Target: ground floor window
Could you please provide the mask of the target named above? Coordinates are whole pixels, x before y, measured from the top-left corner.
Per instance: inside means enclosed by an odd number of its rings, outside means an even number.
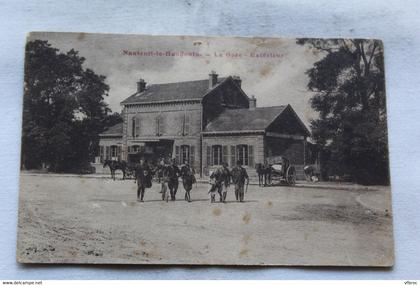
[[[180,150],[180,163],[183,164],[189,163],[190,159],[190,146],[188,145],[181,145]]]
[[[175,146],[175,158],[178,164],[184,164],[188,163],[190,166],[194,167],[195,157],[195,147],[192,145],[182,145],[180,146]]]
[[[117,146],[111,146],[111,157],[115,158],[116,156],[117,158]]]
[[[254,167],[254,145],[249,145],[241,144],[239,145],[217,145],[207,146],[206,151],[207,166],[215,165],[219,165],[223,162],[228,163],[230,167],[235,167],[238,160],[242,165],[247,166]]]
[[[99,149],[100,162],[103,163],[105,159],[105,150],[104,146],[101,145]]]
[[[222,146],[220,145],[213,145],[212,147],[212,151],[213,165],[221,165],[222,163]]]
[[[105,158],[106,160],[110,159],[110,146],[105,146]]]
[[[237,149],[237,162],[238,160],[241,164],[242,165],[248,165],[249,160],[248,157],[248,145],[238,145],[236,149]]]
[[[109,149],[110,154],[108,159],[116,160],[120,160],[121,159],[120,155],[121,157],[121,146],[112,145],[111,147],[110,145],[110,151]]]

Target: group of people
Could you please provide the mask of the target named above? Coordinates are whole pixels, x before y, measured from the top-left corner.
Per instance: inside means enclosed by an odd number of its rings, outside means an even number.
[[[191,190],[196,182],[194,169],[187,163],[178,167],[174,158],[168,164],[162,159],[158,165],[154,168],[150,167],[146,160],[142,159],[135,169],[135,181],[137,184],[137,200],[143,203],[146,188],[151,188],[153,176],[156,174],[157,180],[161,185],[160,193],[162,194],[162,200],[169,201],[169,196],[171,201],[175,201],[179,183],[179,178],[181,178],[185,192],[185,200],[191,203]],[[211,203],[215,203],[215,197],[217,193],[219,194],[220,202],[226,202],[227,194],[229,188],[233,182],[235,195],[237,201],[243,202],[246,189],[249,183],[249,178],[245,168],[242,167],[239,160],[236,165],[231,171],[225,162],[218,168],[210,174],[210,182],[211,186],[209,192],[211,199]]]
[[[211,203],[214,203],[216,198],[216,193],[218,193],[220,202],[226,203],[226,200],[229,187],[230,189],[231,181],[234,185],[234,190],[236,201],[243,202],[245,193],[247,189],[249,182],[249,177],[245,168],[243,168],[240,161],[237,161],[236,166],[230,171],[226,162],[223,162],[221,167],[212,172],[210,176],[211,181],[210,184],[212,185],[209,191],[211,198]]]
[[[176,201],[176,196],[179,184],[179,177],[181,177],[185,191],[185,200],[191,203],[191,196],[190,192],[194,183],[196,183],[194,170],[188,163],[184,164],[179,168],[173,158],[168,165],[163,159],[155,168],[150,167],[146,160],[141,159],[139,164],[135,167],[135,181],[137,184],[137,199],[139,202],[143,202],[146,187],[151,189],[153,176],[157,174],[158,181],[161,185],[162,200],[169,200],[169,196],[172,201]]]

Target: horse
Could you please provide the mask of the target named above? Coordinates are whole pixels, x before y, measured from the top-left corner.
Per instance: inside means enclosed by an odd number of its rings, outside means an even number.
[[[191,202],[191,197],[190,192],[192,188],[192,185],[197,182],[196,181],[194,174],[194,170],[188,165],[184,165],[181,167],[180,174],[182,180],[183,186],[186,192],[185,195],[185,200],[189,202]]]
[[[107,167],[107,165],[110,169],[111,173],[111,177],[114,181],[115,179],[115,171],[117,170],[121,170],[123,173],[123,180],[124,180],[126,176],[127,164],[125,161],[117,161],[106,159],[103,164],[103,168]]]
[[[272,168],[269,164],[265,164],[263,167],[264,171],[264,176],[265,184],[263,185],[271,185],[272,181],[271,179],[272,173]]]
[[[271,173],[272,169],[271,169],[270,165],[266,164],[258,163],[255,165],[257,174],[258,174],[259,186],[266,186],[267,184],[271,184]]]

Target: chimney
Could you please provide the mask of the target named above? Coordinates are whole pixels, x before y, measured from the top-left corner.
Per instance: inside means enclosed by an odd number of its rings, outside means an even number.
[[[209,75],[209,89],[213,88],[217,83],[218,75],[215,71],[211,71],[211,73]]]
[[[237,87],[241,87],[241,83],[242,81],[240,77],[238,76],[232,76],[233,81],[239,86]]]
[[[146,87],[146,81],[145,83],[144,79],[140,79],[137,83],[137,92],[140,93],[144,91],[145,91]]]
[[[254,95],[252,95],[250,99],[249,97],[249,109],[255,109],[256,107],[256,99]]]

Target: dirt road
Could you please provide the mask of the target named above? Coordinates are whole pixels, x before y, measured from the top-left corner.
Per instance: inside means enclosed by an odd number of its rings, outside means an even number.
[[[377,190],[356,189],[338,190],[309,188],[275,187],[260,188],[256,186],[249,186],[245,203],[236,203],[232,189],[228,194],[228,203],[210,204],[207,193],[208,184],[200,184],[192,190],[193,203],[183,201],[184,193],[181,183],[176,202],[162,202],[157,183],[146,191],[144,203],[136,202],[136,186],[133,181],[113,181],[109,179],[29,175],[21,174],[20,206],[17,255],[20,262],[39,263],[130,263],[187,264],[336,265],[367,265],[386,266],[392,264],[393,256],[391,199],[388,187]]]

